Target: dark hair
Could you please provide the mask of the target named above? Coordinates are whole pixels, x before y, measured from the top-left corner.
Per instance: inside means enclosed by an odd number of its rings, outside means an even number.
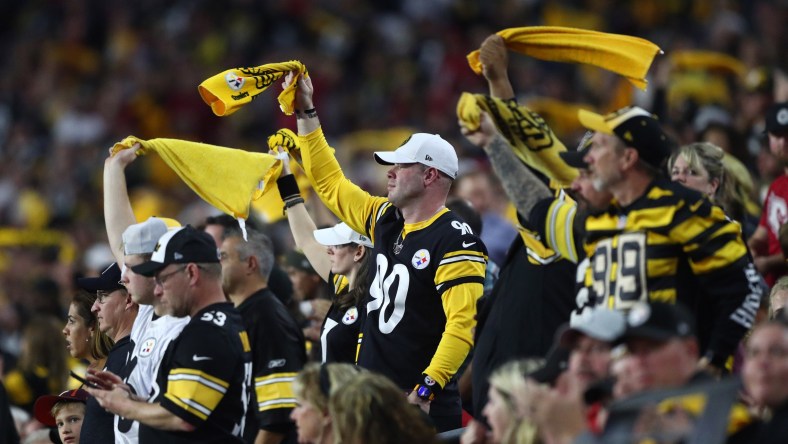
[[[239,224],[235,217],[225,214],[222,214],[214,216],[209,216],[206,218],[202,228],[208,225],[218,225],[222,226],[225,230],[230,229],[236,229],[240,230]],[[247,218],[245,223],[247,229],[255,229],[259,230],[259,227],[255,220],[251,217]]]
[[[364,254],[359,263],[359,267],[356,273],[353,288],[349,288],[347,292],[337,295],[336,300],[336,304],[338,309],[343,312],[353,306],[358,306],[363,299],[369,292],[370,282],[369,277],[371,249],[355,243],[351,243],[354,249],[360,246],[364,248]]]

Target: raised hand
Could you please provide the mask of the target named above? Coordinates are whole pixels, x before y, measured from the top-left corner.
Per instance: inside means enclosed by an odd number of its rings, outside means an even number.
[[[312,97],[314,92],[314,89],[310,78],[302,74],[298,79],[295,101],[295,108],[302,111],[314,108]],[[284,90],[291,85],[296,74],[292,71],[285,76],[285,80],[282,86]]]
[[[480,115],[480,125],[479,129],[475,131],[471,131],[460,122],[459,121],[461,132],[468,141],[475,145],[484,149],[488,147],[498,134],[497,129],[489,116],[486,112],[482,111]]]
[[[508,78],[507,70],[508,64],[508,51],[505,45],[503,38],[497,34],[493,34],[485,39],[480,48],[480,53],[479,57],[482,64],[484,77],[488,80],[493,81]]]

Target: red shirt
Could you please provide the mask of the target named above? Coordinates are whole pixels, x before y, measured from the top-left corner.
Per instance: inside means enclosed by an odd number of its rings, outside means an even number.
[[[782,175],[773,181],[769,188],[764,204],[763,210],[759,225],[764,227],[767,231],[768,235],[768,255],[774,255],[780,253],[781,249],[779,241],[779,230],[780,226],[788,221],[788,175]],[[773,286],[777,279],[786,274],[785,272],[775,273],[771,272],[764,275],[765,280],[770,287]]]

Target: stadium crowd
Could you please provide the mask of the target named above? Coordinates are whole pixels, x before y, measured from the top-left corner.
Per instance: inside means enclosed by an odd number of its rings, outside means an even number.
[[[0,168],[0,442],[504,443],[639,442],[782,442],[788,430],[788,261],[788,65],[788,3],[777,1],[468,1],[412,0],[401,2],[330,1],[32,1],[1,4]],[[278,194],[253,203],[245,226],[199,197],[146,141],[152,139],[194,141],[274,156]],[[640,37],[659,46],[643,92],[618,74],[589,65],[548,62],[516,52],[496,31],[529,26],[560,26]],[[222,70],[285,61],[301,61],[307,72],[289,71],[232,117],[215,117],[196,86]],[[280,88],[294,88],[294,115],[284,115],[275,101]],[[480,74],[470,68],[467,54],[479,48]]]

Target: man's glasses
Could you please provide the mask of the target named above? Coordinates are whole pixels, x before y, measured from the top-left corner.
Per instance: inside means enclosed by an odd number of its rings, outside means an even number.
[[[168,273],[162,274],[158,274],[154,276],[154,281],[156,285],[163,286],[168,279],[172,276],[186,269],[186,265],[179,267],[173,271]]]

